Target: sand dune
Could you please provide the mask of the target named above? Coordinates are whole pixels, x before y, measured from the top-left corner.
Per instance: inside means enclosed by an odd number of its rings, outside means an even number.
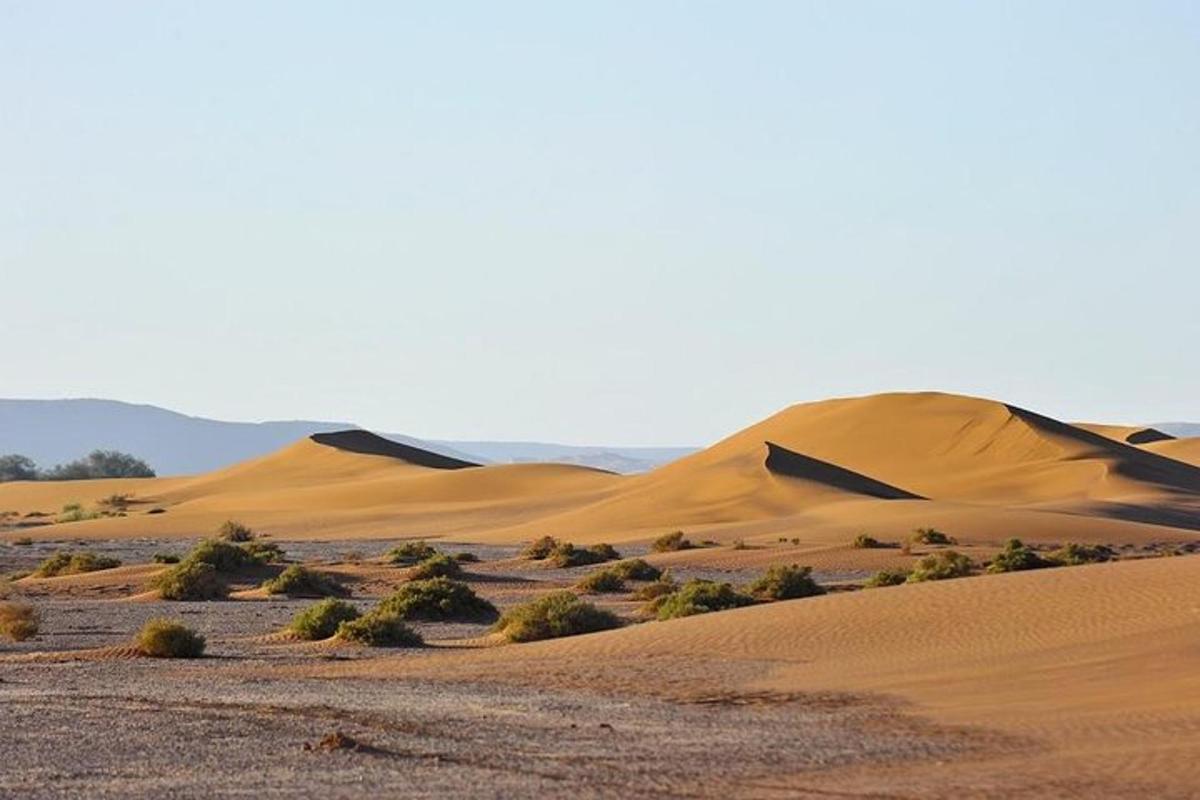
[[[1092,423],[1071,423],[1076,427],[1124,443],[1136,445],[1142,445],[1155,442],[1172,440],[1176,437],[1151,427],[1115,425]]]
[[[1163,456],[1200,467],[1200,437],[1164,440],[1143,445],[1144,448]]]

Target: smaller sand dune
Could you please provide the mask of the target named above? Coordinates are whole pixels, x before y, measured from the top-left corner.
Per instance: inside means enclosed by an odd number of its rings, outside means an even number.
[[[384,438],[364,430],[348,430],[344,431],[312,434],[309,438],[319,444],[354,453],[389,457],[409,463],[434,469],[461,469],[481,466],[476,463],[454,458]]]
[[[1115,425],[1092,423],[1072,423],[1076,427],[1121,442],[1134,445],[1142,445],[1155,442],[1172,440],[1176,437],[1151,427]]]

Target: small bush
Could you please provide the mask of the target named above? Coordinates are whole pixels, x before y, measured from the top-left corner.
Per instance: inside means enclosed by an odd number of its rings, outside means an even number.
[[[313,640],[325,639],[335,635],[342,624],[359,618],[360,612],[351,604],[342,600],[331,598],[327,598],[298,613],[291,622],[290,629],[304,639]]]
[[[575,586],[587,593],[616,593],[625,591],[625,584],[621,575],[616,572],[613,567],[593,571],[579,581]]]
[[[660,598],[661,602],[655,602],[658,619],[663,620],[751,605],[755,602],[752,598],[735,590],[729,583],[720,583],[694,578],[686,583],[674,593]]]
[[[395,614],[403,619],[439,621],[448,620],[471,621],[490,621],[498,617],[495,605],[480,597],[466,584],[441,577],[431,579],[409,581],[380,603],[379,610]]]
[[[14,641],[20,642],[31,638],[37,634],[40,626],[40,617],[35,607],[27,603],[9,602],[0,602],[0,633]]]
[[[1007,541],[1004,548],[989,564],[986,571],[993,574],[998,573],[1036,569],[1057,566],[1056,563],[1043,558],[1037,553],[1025,545],[1018,539],[1013,538]]]
[[[750,584],[746,589],[750,594],[761,599],[781,600],[802,598],[824,594],[826,590],[811,577],[812,567],[801,567],[794,564],[789,566],[777,565],[770,567],[764,575]]]
[[[731,549],[736,550],[744,550],[751,549],[744,540],[739,538],[733,541],[731,545]]]
[[[917,528],[911,538],[911,542],[929,545],[952,545],[957,544],[955,539],[933,528]]]
[[[911,583],[958,578],[970,575],[973,567],[971,560],[966,556],[951,549],[926,556],[919,560],[912,571],[907,577],[906,582]]]
[[[562,544],[559,540],[549,536],[543,536],[529,544],[521,553],[521,557],[531,560],[544,560]]]
[[[207,539],[200,542],[185,558],[185,562],[210,564],[217,572],[232,572],[262,563],[241,546],[221,539]]]
[[[460,563],[476,563],[480,562],[480,558],[473,553],[464,551],[453,554],[453,558]]]
[[[652,543],[652,550],[659,553],[676,551],[690,549],[694,547],[691,541],[685,538],[683,531],[675,531],[675,532],[661,536]]]
[[[409,577],[414,580],[422,580],[440,577],[451,578],[456,578],[461,576],[463,572],[459,562],[449,556],[439,553],[422,561],[413,568]]]
[[[308,597],[347,596],[349,593],[343,585],[331,577],[298,565],[293,565],[288,567],[276,577],[261,584],[268,594],[285,594],[291,597]]]
[[[559,568],[568,568],[595,564],[619,558],[619,554],[609,545],[598,545],[585,549],[578,548],[570,543],[560,543],[546,559],[552,565]]]
[[[494,628],[512,642],[526,642],[589,633],[618,627],[621,623],[616,615],[581,600],[571,592],[563,591],[550,594],[532,602],[512,608],[504,613]]]
[[[1116,554],[1113,549],[1103,545],[1090,545],[1068,542],[1059,549],[1049,554],[1048,558],[1053,561],[1066,566],[1075,566],[1108,561],[1115,558]]]
[[[222,599],[228,595],[228,586],[220,579],[217,569],[211,564],[200,561],[190,561],[184,560],[155,578],[152,585],[162,599],[180,601],[201,601]]]
[[[589,552],[599,557],[604,561],[613,561],[621,558],[620,553],[611,545],[607,543],[600,543],[586,548]]]
[[[240,545],[254,564],[264,564],[275,563],[283,560],[283,552],[280,546],[274,543],[258,540],[254,540]]]
[[[257,538],[253,530],[241,523],[234,520],[227,520],[218,528],[217,538],[228,542],[241,543],[250,542]]]
[[[80,574],[114,568],[120,566],[121,562],[117,559],[98,555],[90,552],[82,552],[73,554],[61,551],[44,560],[33,573],[36,577],[52,577],[61,575]]]
[[[139,632],[137,638],[137,649],[144,655],[161,658],[198,658],[203,654],[206,642],[205,638],[178,622],[165,618],[153,618],[146,622]]]
[[[859,549],[878,549],[887,546],[878,540],[867,534],[863,533],[858,535],[852,542],[852,547]]]
[[[886,569],[877,572],[866,581],[864,585],[867,588],[875,588],[899,585],[905,583],[908,579],[910,573],[906,570],[890,569]]]
[[[66,523],[90,520],[99,518],[103,515],[97,511],[91,511],[85,510],[81,504],[77,503],[63,504],[60,514],[56,518],[56,522],[61,523]]]
[[[639,558],[620,561],[610,567],[619,577],[625,580],[648,581],[654,581],[659,579],[663,573],[660,569]]]
[[[437,555],[438,551],[423,540],[404,542],[391,550],[387,555],[387,559],[391,564],[409,565],[416,564]]]
[[[336,633],[337,638],[373,647],[415,647],[423,644],[423,639],[419,634],[407,626],[398,615],[384,612],[374,611],[355,619],[343,622],[338,627]]]
[[[174,554],[156,553],[152,556],[153,563],[162,564],[178,564],[181,560],[180,556]]]

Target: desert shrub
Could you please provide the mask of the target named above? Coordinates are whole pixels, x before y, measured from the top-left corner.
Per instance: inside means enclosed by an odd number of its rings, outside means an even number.
[[[275,563],[283,560],[283,552],[280,546],[274,543],[257,539],[240,545],[254,564],[262,564]]]
[[[526,642],[589,633],[618,627],[621,623],[619,618],[613,613],[581,600],[571,592],[563,591],[550,594],[529,603],[505,611],[494,628],[512,642]]]
[[[437,555],[438,551],[423,540],[404,542],[391,550],[387,555],[388,563],[407,565],[416,564]]]
[[[922,558],[918,561],[905,582],[911,583],[958,578],[970,575],[973,565],[969,557],[952,550],[948,550],[929,555]]]
[[[750,594],[761,599],[781,600],[802,598],[824,594],[826,590],[811,577],[812,568],[807,566],[801,567],[794,564],[789,566],[783,565],[776,565],[769,567],[765,574],[750,584],[746,589]]]
[[[735,540],[731,544],[731,549],[736,550],[744,550],[751,549],[749,545],[746,544],[745,540],[740,538]]]
[[[222,599],[228,595],[228,587],[220,578],[217,570],[211,563],[186,560],[177,564],[154,579],[152,585],[162,599],[181,601],[197,601]]]
[[[495,606],[485,599],[480,597],[466,584],[442,577],[432,579],[409,581],[380,603],[379,610],[395,614],[403,619],[481,621],[493,620],[498,615]]]
[[[907,582],[910,573],[906,570],[894,569],[886,569],[877,572],[869,578],[863,585],[867,588],[875,588],[899,585]]]
[[[651,545],[653,552],[670,552],[688,549],[692,549],[694,546],[691,541],[685,538],[683,531],[675,531],[675,532],[663,535],[656,539]]]
[[[117,559],[104,556],[99,556],[94,553],[86,551],[72,554],[64,551],[60,551],[45,559],[32,574],[39,577],[52,577],[61,575],[78,574],[114,568],[122,563]]]
[[[952,545],[957,543],[955,539],[933,528],[918,528],[914,532],[911,538],[911,542],[929,545]]]
[[[1104,545],[1091,545],[1068,542],[1057,550],[1049,554],[1048,559],[1063,565],[1072,566],[1109,561],[1116,557],[1115,551],[1111,548]]]
[[[286,568],[276,577],[265,581],[262,585],[268,594],[285,594],[291,597],[311,597],[344,596],[350,594],[343,585],[329,576],[298,565],[293,565]]]
[[[138,633],[137,640],[137,648],[144,655],[162,658],[198,658],[203,654],[206,642],[205,638],[177,621],[165,618],[154,618],[147,621]]]
[[[620,561],[610,567],[619,577],[625,580],[652,581],[659,579],[663,575],[662,570],[639,558]]]
[[[1004,548],[990,563],[987,568],[988,573],[999,573],[1015,571],[1021,571],[1056,566],[1056,563],[1043,558],[1036,552],[1022,543],[1019,539],[1014,538],[1007,541]]]
[[[480,558],[473,553],[464,551],[453,554],[453,558],[460,563],[476,563],[480,562]]]
[[[678,590],[679,586],[667,573],[663,573],[659,578],[638,588],[633,595],[633,599],[654,603]],[[657,612],[657,604],[646,608],[648,612]]]
[[[40,624],[40,617],[35,607],[28,603],[10,602],[0,602],[0,633],[16,642],[24,641],[35,636],[38,632]]]
[[[554,550],[560,546],[561,542],[553,537],[547,536],[543,536],[529,544],[521,553],[521,557],[532,560],[543,560],[549,557]]]
[[[241,543],[249,542],[257,538],[255,532],[247,526],[235,520],[227,520],[218,528],[217,538],[228,542]]]
[[[586,549],[578,548],[570,543],[560,543],[550,554],[546,560],[555,567],[566,568],[602,563],[619,557],[618,553],[609,545],[596,545]]]
[[[296,614],[289,626],[291,630],[304,639],[313,640],[326,639],[338,632],[339,626],[343,623],[357,619],[360,615],[359,610],[346,601],[332,598],[327,598]]]
[[[661,602],[655,602],[657,616],[661,620],[717,611],[750,605],[755,602],[752,598],[735,590],[729,583],[720,583],[699,579],[694,579],[687,582],[675,592],[660,598]]]
[[[421,580],[440,577],[451,578],[461,577],[463,571],[459,562],[449,556],[439,553],[424,560],[411,569],[410,579]]]
[[[600,543],[587,548],[588,552],[600,557],[605,561],[613,561],[621,558],[620,553],[611,545],[607,543]]]
[[[39,474],[41,480],[82,480],[100,478],[120,478],[155,477],[155,473],[146,462],[133,456],[118,451],[106,450],[94,450],[83,458],[56,466]]]
[[[178,564],[181,560],[180,556],[174,554],[156,553],[152,557],[153,563],[162,564]]]
[[[185,562],[196,563],[205,563],[210,565],[220,572],[231,572],[257,565],[261,563],[242,546],[220,539],[204,539],[185,557]]]
[[[884,543],[865,533],[861,533],[852,542],[853,547],[859,549],[876,549],[885,547]]]
[[[21,536],[23,537],[18,537],[11,540],[11,544],[15,546],[31,546],[33,543],[33,538],[26,536]]]
[[[98,500],[97,505],[112,511],[125,511],[133,499],[133,494],[125,494],[115,493]]]
[[[66,523],[90,520],[99,518],[103,515],[99,512],[86,510],[80,503],[70,503],[62,506],[61,512],[56,516],[56,522],[61,523]]]
[[[587,593],[613,593],[625,591],[625,583],[620,574],[610,567],[596,570],[590,573],[579,581],[575,586]]]
[[[377,610],[352,620],[342,622],[335,633],[338,638],[372,647],[415,647],[423,644],[423,639],[417,632],[408,627],[398,615]]]

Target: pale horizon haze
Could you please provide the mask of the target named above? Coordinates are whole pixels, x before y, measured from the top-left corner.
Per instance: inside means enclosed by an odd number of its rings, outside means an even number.
[[[850,3],[126,3],[0,2],[0,398],[104,397],[228,420],[331,419],[428,438],[533,440],[606,445],[704,445],[793,403],[881,391],[944,390],[996,398],[1063,419],[1137,423],[1200,419],[1200,374],[1193,368],[1200,327],[1200,5],[1182,2]]]

